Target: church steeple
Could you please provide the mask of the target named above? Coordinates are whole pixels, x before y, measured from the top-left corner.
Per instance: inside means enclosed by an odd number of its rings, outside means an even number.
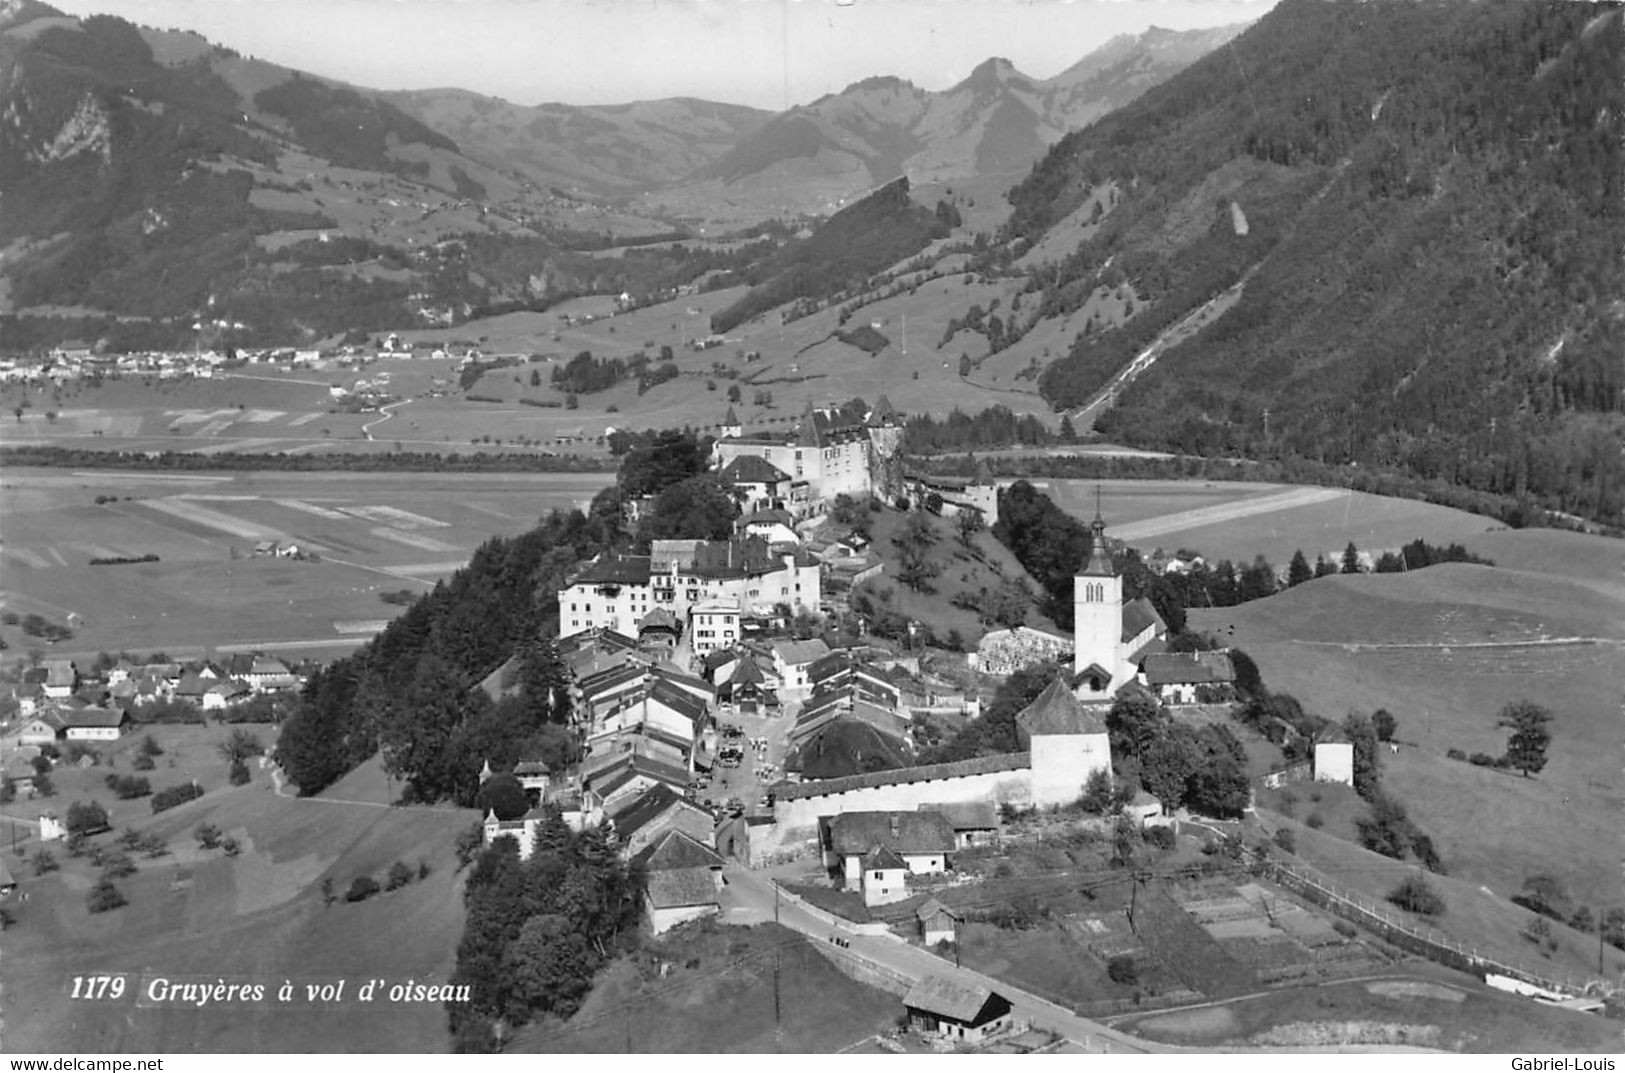
[[[1082,572],[1082,576],[1103,577],[1115,577],[1116,573],[1105,539],[1105,525],[1100,510],[1100,491],[1097,485],[1097,511],[1090,528],[1092,536],[1091,550],[1089,558]]]

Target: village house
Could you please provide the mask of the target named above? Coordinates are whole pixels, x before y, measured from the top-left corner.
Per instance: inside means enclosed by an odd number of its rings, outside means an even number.
[[[785,693],[805,695],[811,688],[811,673],[813,665],[830,653],[828,645],[820,639],[815,638],[807,641],[781,641],[773,644],[774,669],[783,683]]]
[[[63,730],[63,725],[57,713],[48,711],[30,718],[23,724],[18,737],[18,745],[26,747],[54,744]]]
[[[1233,699],[1235,674],[1228,650],[1174,653],[1167,652],[1146,654],[1141,666],[1140,680],[1164,704],[1220,703]]]
[[[863,891],[866,904],[875,905],[908,897],[905,875],[937,874],[946,871],[954,844],[954,833],[948,821],[938,813],[920,812],[879,811],[842,813],[822,821],[825,864],[841,874],[846,889]]]
[[[71,696],[78,686],[80,678],[76,665],[71,660],[46,660],[42,665],[46,673],[42,685],[44,696],[53,700],[62,700]]]
[[[121,709],[111,709],[99,707],[87,707],[74,709],[64,709],[57,714],[63,728],[63,736],[69,741],[116,741],[129,725],[129,714]]]
[[[709,844],[715,840],[715,818],[712,813],[689,800],[680,792],[668,785],[661,784],[626,802],[606,817],[623,844],[623,855],[632,857],[674,831],[683,833],[697,842]]]
[[[712,849],[680,830],[671,830],[633,859],[642,864],[646,877],[645,902],[651,933],[659,935],[682,923],[720,913],[719,890],[726,883],[722,873],[723,861]]]
[[[927,975],[913,985],[903,999],[910,1027],[921,1033],[967,1043],[978,1043],[1007,1026],[1012,1008],[1010,1002],[996,992],[980,984],[967,984],[936,975]]]

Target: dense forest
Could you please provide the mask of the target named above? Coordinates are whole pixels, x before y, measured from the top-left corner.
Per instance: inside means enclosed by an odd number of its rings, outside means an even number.
[[[1087,334],[1042,376],[1040,388],[1057,407],[1077,406],[1182,313],[1241,283],[1241,300],[1210,327],[1164,354],[1102,417],[1097,428],[1110,437],[1202,455],[1297,456],[1322,463],[1376,465],[1606,521],[1625,520],[1619,449],[1625,404],[1625,332],[1618,315],[1625,185],[1625,41],[1618,7],[1500,1],[1482,4],[1339,3],[1285,0],[1244,34],[1136,102],[1063,140],[1010,195],[1015,210],[1003,238],[1031,242],[1109,181],[1123,194],[1076,254],[1032,276],[1046,311],[1059,313],[1119,272],[1141,301],[1122,327]]]
[[[625,530],[620,508],[623,493],[654,495],[657,503],[642,525],[660,537],[712,537],[719,518],[724,529],[733,515],[689,490],[704,465],[705,444],[681,433],[667,433],[656,443],[630,451],[621,462],[621,481],[597,495],[589,511],[552,511],[533,530],[512,538],[494,538],[478,548],[468,564],[420,598],[365,647],[309,677],[297,711],[284,723],[276,759],[303,795],[317,793],[378,752],[388,773],[404,781],[408,800],[474,802],[483,763],[503,769],[522,759],[542,759],[557,768],[574,759],[566,672],[552,641],[559,634],[556,594],[580,562],[602,552],[630,548],[635,535]],[[518,690],[494,703],[477,684],[513,656]]]
[[[614,955],[637,943],[643,878],[637,866],[622,862],[615,839],[600,828],[573,833],[555,813],[541,826],[534,855],[520,862],[513,839],[502,839],[475,859],[464,891],[467,919],[451,984],[470,986],[470,1001],[447,1004],[454,1049],[460,1053],[484,1053],[499,1050],[498,1023],[513,1029],[546,1014],[565,1020],[578,1010],[597,973]]]
[[[902,177],[834,215],[808,239],[786,246],[757,270],[764,280],[736,303],[712,316],[712,330],[721,333],[776,307],[796,301],[819,301],[864,284],[870,276],[919,252],[932,240],[947,236],[948,229],[942,218],[910,200],[908,179]]]

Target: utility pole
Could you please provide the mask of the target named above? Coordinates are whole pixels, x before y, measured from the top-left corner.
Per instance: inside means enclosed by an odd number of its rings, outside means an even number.
[[[1269,440],[1269,424],[1270,410],[1266,407],[1263,411],[1263,424],[1264,438],[1266,442]]]

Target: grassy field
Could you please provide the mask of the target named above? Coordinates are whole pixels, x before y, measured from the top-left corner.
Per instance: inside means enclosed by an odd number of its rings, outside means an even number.
[[[583,504],[612,479],[612,474],[248,473],[170,474],[11,468],[0,481],[5,503],[0,554],[5,566],[4,607],[21,613],[38,612],[59,623],[76,614],[75,639],[56,646],[65,655],[124,649],[192,654],[204,648],[263,647],[293,653],[309,648],[330,652],[360,643],[401,609],[378,599],[382,591],[423,591],[465,563],[474,548],[492,536],[522,533],[549,510]],[[319,556],[318,562],[251,554],[262,539],[294,544]],[[91,557],[159,555],[156,563],[89,567]],[[19,656],[32,642],[15,627],[3,627],[0,634]],[[117,497],[96,505],[97,496]]]
[[[950,630],[957,630],[966,642],[973,645],[990,627],[982,626],[975,611],[954,606],[951,601],[959,593],[977,594],[981,589],[996,590],[1005,578],[1022,578],[1035,596],[1040,590],[1007,548],[985,531],[973,535],[971,550],[960,543],[953,519],[932,519],[939,536],[931,557],[943,570],[932,582],[935,592],[915,592],[897,580],[899,552],[892,542],[907,519],[901,512],[888,508],[872,516],[874,523],[872,548],[885,560],[886,568],[880,578],[867,582],[865,587],[890,592],[890,606],[911,619],[930,625],[940,639],[946,638]],[[1029,611],[1026,624],[1055,631],[1054,623],[1041,614],[1036,603]]]
[[[145,800],[115,803],[100,782],[108,767],[59,772],[57,803],[98,798],[110,807],[116,828],[132,826],[167,840],[171,854],[154,860],[137,855],[138,873],[118,883],[130,904],[110,912],[89,915],[84,897],[95,876],[87,861],[64,857],[62,871],[37,879],[31,867],[16,868],[28,899],[11,903],[18,923],[6,932],[3,975],[6,1047],[21,1052],[73,1049],[84,1052],[185,1051],[397,1052],[446,1050],[449,1040],[439,1004],[361,1003],[355,991],[366,980],[442,982],[449,976],[462,923],[461,884],[450,849],[453,837],[475,814],[456,810],[398,809],[279,797],[261,770],[250,785],[230,789],[212,746],[223,730],[167,727],[152,732],[166,747],[153,781],[156,788],[195,776],[208,792],[199,800],[155,816]],[[267,985],[266,1000],[211,1008],[153,1002],[148,986],[156,980]],[[429,877],[360,904],[324,904],[319,886],[330,878],[341,893],[358,874],[379,878],[395,860],[429,863]],[[74,975],[117,973],[126,980],[122,999],[93,1002],[71,998]],[[236,858],[200,850],[191,833],[200,822],[211,822],[244,846]],[[303,987],[348,980],[342,1002],[309,1002]],[[274,1001],[274,991],[287,979],[299,989],[293,1002]]]
[[[1601,538],[1574,538],[1552,573],[1449,564],[1407,574],[1328,578],[1239,608],[1192,611],[1192,625],[1228,640],[1254,656],[1270,688],[1294,695],[1311,710],[1333,718],[1384,706],[1399,719],[1399,754],[1381,754],[1385,782],[1433,839],[1452,873],[1489,887],[1502,899],[1518,891],[1527,875],[1547,870],[1563,877],[1578,903],[1602,907],[1619,902],[1616,854],[1598,848],[1617,845],[1616,818],[1622,802],[1618,778],[1619,684],[1625,680],[1625,605],[1612,588],[1570,579],[1589,556],[1611,559],[1619,545]],[[1507,736],[1494,722],[1503,705],[1520,698],[1535,700],[1555,713],[1548,765],[1532,780],[1447,759],[1450,748],[1500,755]],[[1523,553],[1526,565],[1536,568],[1553,533],[1495,533],[1490,548]]]
[[[902,1012],[901,1003],[891,995],[847,978],[797,934],[770,923],[742,929],[705,921],[679,928],[609,966],[580,1010],[570,1021],[536,1024],[521,1031],[507,1050],[516,1053],[617,1053],[629,1051],[671,1053],[833,1053],[894,1024]],[[778,976],[779,1030],[775,1032],[775,968]]]
[[[1295,551],[1302,549],[1311,563],[1322,553],[1335,559],[1352,540],[1363,551],[1394,549],[1419,537],[1438,544],[1462,543],[1499,526],[1490,519],[1422,502],[1326,488],[1245,482],[1149,480],[1115,480],[1093,481],[1056,479],[1036,483],[1064,510],[1086,522],[1094,517],[1098,486],[1101,510],[1110,534],[1149,554],[1159,547],[1171,553],[1183,547],[1197,551],[1212,563],[1222,559],[1249,564],[1260,553],[1279,569],[1284,569]]]
[[[1441,1050],[1471,1053],[1548,1052],[1615,1053],[1620,1045],[1617,1025],[1592,1015],[1552,1009],[1527,1000],[1489,993],[1462,982],[1463,978],[1429,973],[1419,976],[1297,989],[1215,1006],[1150,1015],[1119,1023],[1119,1027],[1154,1040],[1199,1048],[1226,1045],[1300,1046],[1346,1042],[1399,1042]]]

